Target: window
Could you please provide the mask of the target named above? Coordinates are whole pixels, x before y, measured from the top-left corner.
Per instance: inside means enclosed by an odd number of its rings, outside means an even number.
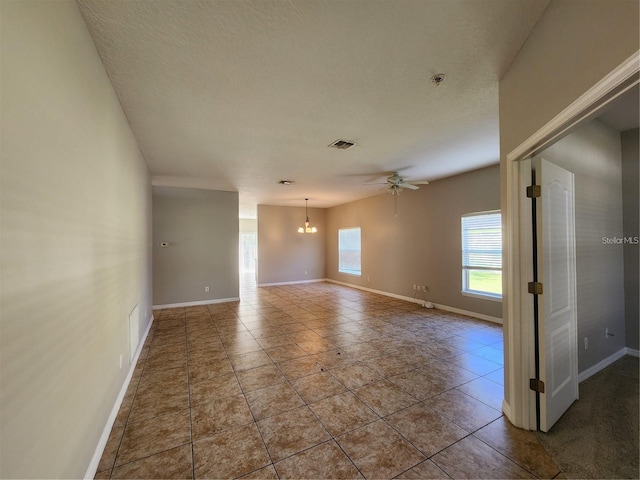
[[[360,227],[349,228],[339,229],[338,233],[339,235],[339,272],[361,276],[361,231]]]
[[[462,292],[466,294],[498,299],[502,298],[502,249],[501,216],[500,211],[475,213],[462,216]]]

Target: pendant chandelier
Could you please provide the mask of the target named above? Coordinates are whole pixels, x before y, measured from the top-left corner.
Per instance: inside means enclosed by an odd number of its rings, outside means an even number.
[[[301,227],[298,228],[298,233],[317,233],[317,228],[310,225],[308,213],[308,198],[305,198],[305,207],[306,219],[304,223]]]

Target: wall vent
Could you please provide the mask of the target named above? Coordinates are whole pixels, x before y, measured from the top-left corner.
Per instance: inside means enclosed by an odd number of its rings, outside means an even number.
[[[331,147],[344,150],[348,149],[356,145],[356,143],[354,142],[341,139],[335,141],[329,145],[327,146]]]

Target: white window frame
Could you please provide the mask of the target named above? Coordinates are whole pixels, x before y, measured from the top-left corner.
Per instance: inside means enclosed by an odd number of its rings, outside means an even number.
[[[346,227],[338,229],[338,272],[342,274],[355,276],[362,277],[362,262],[361,258],[362,250],[362,232],[360,226],[356,226],[354,227]],[[359,251],[360,253],[360,266],[359,270],[343,268],[342,264],[342,258],[341,251],[342,253],[341,242],[341,233],[342,231],[358,230],[360,239]]]
[[[502,235],[501,210],[491,210],[493,211],[476,212],[468,214],[462,215],[461,222],[462,278],[462,295],[497,301],[502,301],[502,286],[500,294],[483,290],[474,290],[469,287],[469,274],[474,271],[502,272]],[[500,231],[495,239],[499,244],[499,250],[496,247],[483,249],[474,248],[469,245],[469,240],[473,240],[469,234],[469,228],[474,226],[479,227],[483,225],[483,220],[486,220],[486,228],[492,228],[499,227]],[[485,253],[490,255],[481,259],[476,256],[476,261],[469,257],[471,252],[480,253]],[[488,217],[483,219],[479,217]]]

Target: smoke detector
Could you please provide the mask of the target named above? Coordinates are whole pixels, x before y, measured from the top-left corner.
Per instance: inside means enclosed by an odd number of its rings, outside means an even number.
[[[328,145],[330,147],[345,150],[349,149],[356,145],[356,143],[351,141],[340,139],[339,139]]]
[[[446,78],[446,74],[442,73],[437,73],[439,74],[436,74],[431,77],[431,82],[437,87],[441,85],[439,84],[442,84]]]

